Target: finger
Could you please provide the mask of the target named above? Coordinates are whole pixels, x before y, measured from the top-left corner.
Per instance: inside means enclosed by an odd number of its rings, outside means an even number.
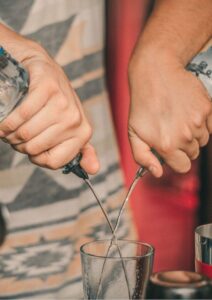
[[[209,138],[210,136],[208,131],[204,131],[204,132],[200,138],[199,139],[199,143],[200,147],[203,147],[207,145],[209,140]]]
[[[40,166],[49,168],[54,169],[60,168],[61,167],[68,163],[80,152],[83,154],[80,164],[85,171],[90,174],[94,174],[98,172],[100,166],[99,163],[95,150],[92,145],[88,144],[82,149],[77,151],[75,150],[77,149],[76,144],[74,147],[73,141],[69,140],[50,150],[42,153],[42,154],[35,156],[29,156],[29,159],[34,163]],[[63,153],[65,148],[66,152],[69,146],[69,156],[61,157],[60,155]]]
[[[210,114],[207,120],[207,128],[209,133],[212,134],[212,114]]]
[[[152,153],[150,148],[146,143],[136,136],[132,136],[134,137],[130,137],[130,141],[133,154],[135,160],[138,164],[147,168],[155,177],[159,177],[162,176],[163,172],[162,166],[161,165],[159,161],[153,153]]]
[[[174,170],[175,172],[180,173],[185,173],[189,171],[191,167],[191,161],[187,155],[186,153],[181,150],[176,150],[176,151],[170,154],[165,156],[164,159],[166,164]]]
[[[201,147],[205,146],[208,142],[209,138],[209,133],[207,128],[205,124],[203,127],[202,127],[198,130],[197,130],[193,133],[193,137],[197,140],[200,146]]]
[[[198,141],[195,139],[192,140],[192,141],[188,143],[183,147],[182,146],[181,150],[186,153],[188,157],[192,160],[194,160],[199,156],[200,150]]]
[[[99,161],[97,157],[96,152],[94,148],[91,144],[87,144],[81,151],[82,155],[82,159],[80,163],[81,167],[85,170],[90,174],[94,174],[98,172],[100,167]]]
[[[73,131],[67,131],[66,128],[65,124],[61,123],[63,124],[57,125],[59,124],[53,125],[37,136],[33,138],[29,141],[24,143],[16,144],[12,144],[14,149],[20,152],[20,153],[24,153],[32,156],[42,154],[40,153],[44,152],[69,139],[73,136]]]
[[[80,151],[81,147],[81,143],[78,138],[73,138],[71,139],[66,141],[58,145],[53,148],[38,155],[33,156],[29,155],[29,157],[30,161],[37,165],[51,169],[58,169],[62,167],[71,161]]]
[[[12,112],[10,114],[4,121],[0,123],[0,137],[4,137],[8,135],[16,130],[24,123],[27,121],[35,114],[44,106],[48,99],[48,89],[40,88],[36,88],[38,89],[33,90],[16,109]]]
[[[38,155],[52,148],[61,143],[74,137],[79,137],[79,141],[81,142],[81,148],[90,140],[92,132],[91,128],[84,123],[80,124],[81,125],[78,129],[79,123],[76,118],[77,117],[73,117],[73,118],[67,122],[65,115],[64,117],[65,121],[62,121],[59,123],[51,126],[27,142],[16,144],[12,144],[15,149],[20,152],[33,156]],[[81,117],[80,120],[81,123]]]
[[[15,131],[6,136],[6,138],[9,143],[14,145],[29,141],[30,140],[34,138],[57,122],[58,118],[59,118],[57,109],[55,109],[55,102],[53,98],[50,102],[49,100],[48,103],[38,112],[29,120],[26,122]],[[44,151],[48,149],[44,149],[40,151]]]

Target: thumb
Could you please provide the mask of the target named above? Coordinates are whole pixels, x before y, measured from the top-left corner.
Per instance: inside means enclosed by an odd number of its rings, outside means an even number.
[[[135,161],[140,165],[146,168],[151,172],[153,176],[157,177],[161,177],[163,173],[163,169],[157,157],[152,153],[151,149],[146,143],[136,136],[132,136],[134,137],[130,137],[130,141],[131,147]]]
[[[100,167],[99,161],[97,157],[96,152],[94,148],[91,144],[87,144],[81,149],[82,157],[82,158],[80,162],[81,167],[88,173],[90,174],[94,174],[98,172]]]

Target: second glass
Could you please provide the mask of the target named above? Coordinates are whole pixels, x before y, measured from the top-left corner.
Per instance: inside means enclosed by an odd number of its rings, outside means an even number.
[[[207,276],[212,279],[212,223],[210,224],[202,225],[196,228],[195,233],[195,267],[196,271]]]
[[[101,241],[96,241],[88,243],[82,246],[80,250],[81,252],[81,256],[83,279],[84,295],[85,299],[143,299],[145,295],[146,287],[150,276],[152,272],[154,250],[152,246],[145,243],[132,241],[120,240],[117,241],[118,244],[113,244],[108,254],[108,249],[111,243],[110,239]]]

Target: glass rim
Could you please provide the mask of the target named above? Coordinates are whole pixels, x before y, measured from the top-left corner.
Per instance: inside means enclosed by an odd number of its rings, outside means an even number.
[[[209,230],[211,233],[212,227],[212,223],[207,223],[209,224],[205,224],[199,225],[199,226],[195,228],[195,234],[200,236],[204,238],[211,239],[212,239],[212,237],[209,233]]]
[[[127,260],[131,260],[141,258],[149,257],[153,255],[155,250],[153,246],[147,243],[141,241],[133,240],[118,239],[118,241],[123,242],[127,242],[133,244],[145,246],[149,249],[148,253],[142,255],[130,256],[122,256],[122,259]],[[101,240],[96,240],[88,242],[80,246],[80,253],[87,256],[96,258],[101,259],[107,259],[105,258],[112,260],[120,260],[120,257],[108,257],[101,255],[97,255],[90,253],[85,252],[84,249],[87,246],[91,244],[105,242],[109,242],[112,240],[110,239],[105,239]]]

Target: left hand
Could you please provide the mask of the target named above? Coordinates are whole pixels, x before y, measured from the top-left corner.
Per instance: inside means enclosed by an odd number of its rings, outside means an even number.
[[[81,151],[83,155],[80,165],[89,173],[93,174],[97,172],[99,167],[99,163],[94,149],[89,143],[92,133],[92,129],[86,117],[79,99],[73,89],[68,79],[61,68],[48,54],[45,50],[38,45],[33,43],[34,51],[32,52],[31,42],[25,41],[18,37],[23,48],[23,57],[18,57],[18,59],[28,71],[30,76],[30,84],[28,93],[23,102],[12,111],[9,115],[0,125],[0,138],[11,145],[16,151],[27,154],[31,162],[40,166],[52,169],[57,169],[64,166],[71,160]]]

